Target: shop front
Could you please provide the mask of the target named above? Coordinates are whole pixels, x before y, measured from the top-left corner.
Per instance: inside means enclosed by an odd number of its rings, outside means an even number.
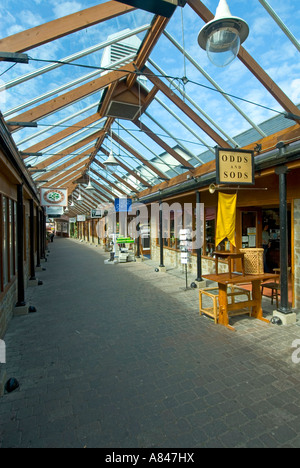
[[[201,267],[203,275],[215,273],[215,250],[225,250],[238,251],[243,248],[258,249],[264,249],[264,271],[267,273],[280,272],[280,251],[281,247],[279,181],[274,169],[269,169],[268,171],[256,173],[255,180],[255,185],[243,188],[237,187],[219,187],[212,194],[208,186],[199,189],[200,199],[204,206],[204,237],[201,252]],[[300,187],[298,183],[300,176],[300,169],[294,167],[287,174],[287,220],[288,242],[289,302],[294,308],[300,305],[300,272],[298,267],[300,256],[300,213],[299,209],[300,201]],[[194,191],[163,200],[170,208],[163,217],[162,226],[163,234],[162,239],[164,264],[168,267],[180,267],[180,245],[178,237],[178,228],[176,233],[177,216],[180,210],[184,211],[184,206],[189,203],[192,208],[192,216],[191,227],[195,228],[196,189]],[[215,242],[219,192],[236,193],[237,197],[235,241],[236,245],[235,249],[226,239],[216,247]],[[157,221],[151,228],[151,258],[160,262],[160,248],[159,225]],[[190,257],[189,271],[197,276],[197,252],[193,250]],[[241,260],[237,259],[234,266],[235,271],[242,272]],[[226,271],[228,264],[220,260],[220,271]]]

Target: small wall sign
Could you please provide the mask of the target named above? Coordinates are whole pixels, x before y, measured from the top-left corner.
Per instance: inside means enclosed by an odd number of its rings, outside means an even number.
[[[68,205],[68,190],[66,189],[45,188],[41,188],[40,191],[41,206],[60,206],[64,207]]]
[[[216,180],[217,184],[246,185],[252,185],[255,183],[254,176],[254,152],[252,151],[237,149],[230,149],[216,148]]]

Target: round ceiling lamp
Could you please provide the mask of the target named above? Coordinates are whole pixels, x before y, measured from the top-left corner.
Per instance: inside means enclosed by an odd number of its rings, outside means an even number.
[[[112,130],[110,127],[110,132],[111,148],[108,159],[102,163],[107,166],[117,166],[119,164],[117,160],[115,158],[113,154],[113,141],[112,134]]]
[[[202,49],[206,50],[208,57],[213,64],[219,67],[225,67],[235,59],[239,52],[240,46],[246,39],[249,34],[249,26],[243,19],[232,16],[227,3],[226,0],[220,0],[219,4],[216,11],[216,15],[214,19],[206,24],[201,30],[198,37],[198,43]]]
[[[80,188],[80,184],[79,186],[79,194],[76,201],[77,203],[82,204],[83,203],[83,199],[81,195]]]
[[[105,165],[110,165],[115,166],[119,164],[118,162],[115,158],[112,151],[111,150],[109,156],[107,160],[102,163]]]
[[[89,173],[89,180],[88,184],[85,188],[86,190],[93,191],[95,190],[94,186],[91,184],[90,175],[90,170]]]

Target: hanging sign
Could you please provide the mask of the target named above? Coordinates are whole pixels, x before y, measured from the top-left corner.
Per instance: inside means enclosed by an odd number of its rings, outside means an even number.
[[[85,222],[86,220],[86,215],[77,215],[77,221],[80,222]]]
[[[245,150],[216,148],[216,180],[217,184],[248,185],[252,185],[255,183],[254,176],[254,152]]]
[[[68,190],[66,189],[45,188],[41,188],[40,191],[41,206],[62,206],[64,207],[68,205]]]
[[[131,212],[132,210],[132,199],[128,198],[116,198],[115,201],[115,211],[118,212]]]
[[[103,217],[103,214],[104,210],[100,209],[92,209],[91,212],[91,218],[94,219],[94,218],[98,219]]]
[[[64,210],[63,206],[46,206],[46,213],[49,218],[54,218],[59,217],[64,214]]]

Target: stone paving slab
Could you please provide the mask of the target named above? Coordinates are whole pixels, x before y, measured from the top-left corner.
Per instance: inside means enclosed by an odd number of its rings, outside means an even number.
[[[6,377],[16,377],[21,388],[0,398],[0,448],[22,448],[81,447],[126,448],[287,447],[300,448],[300,364],[292,362],[292,343],[300,337],[299,324],[284,326],[270,325],[246,316],[232,318],[236,332],[232,332],[198,313],[198,290],[184,290],[185,280],[180,271],[155,272],[155,264],[150,261],[111,265],[103,264],[109,255],[100,248],[69,239],[55,239],[43,271],[38,274],[44,285],[27,289],[26,302],[36,307],[38,312],[22,317],[14,317],[4,338],[7,346]],[[268,299],[264,299],[263,306],[267,318],[273,313]]]

